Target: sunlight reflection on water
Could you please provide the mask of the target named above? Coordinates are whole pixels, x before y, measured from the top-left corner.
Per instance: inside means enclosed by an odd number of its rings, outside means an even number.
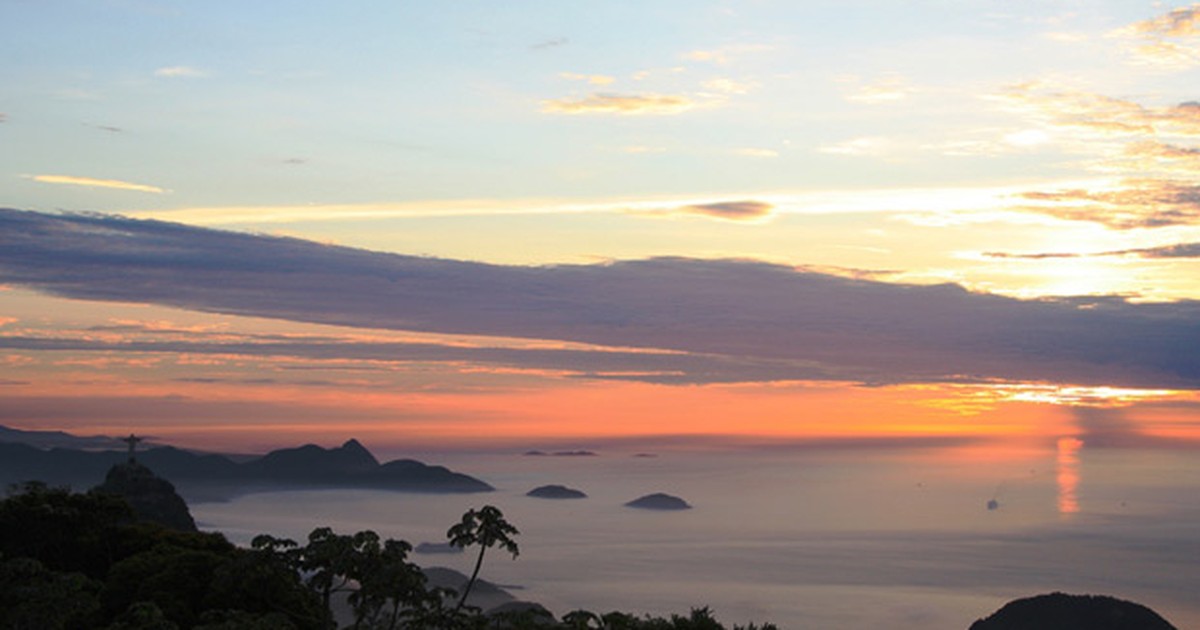
[[[1077,514],[1080,510],[1077,491],[1080,480],[1079,465],[1079,452],[1084,443],[1080,440],[1072,437],[1065,437],[1057,440],[1057,472],[1056,477],[1058,493],[1058,499],[1057,504],[1059,513],[1065,517]]]

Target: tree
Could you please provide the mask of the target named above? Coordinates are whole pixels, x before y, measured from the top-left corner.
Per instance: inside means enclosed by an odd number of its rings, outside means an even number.
[[[514,560],[519,554],[518,544],[509,536],[519,534],[518,530],[504,519],[502,512],[494,506],[486,505],[479,510],[471,509],[463,515],[461,522],[451,527],[446,534],[451,545],[462,548],[474,545],[479,545],[479,552],[473,571],[456,607],[456,611],[463,607],[472,588],[477,579],[486,550],[498,544],[512,555]]]

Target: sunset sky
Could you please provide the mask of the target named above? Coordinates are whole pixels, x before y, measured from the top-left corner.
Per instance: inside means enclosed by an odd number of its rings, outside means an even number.
[[[90,433],[144,433],[185,446],[248,450],[353,437],[388,447],[588,446],[614,439],[637,444],[667,436],[770,444],[798,440],[1081,439],[1084,445],[1186,445],[1200,437],[1200,5],[1134,1],[980,1],[326,2],[0,1],[0,425]]]

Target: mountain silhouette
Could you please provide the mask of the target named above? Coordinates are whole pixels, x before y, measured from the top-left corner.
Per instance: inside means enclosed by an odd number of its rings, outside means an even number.
[[[223,455],[195,453],[169,446],[152,447],[136,454],[137,462],[153,470],[161,477],[172,480],[184,495],[190,492],[216,498],[252,491],[302,487],[336,487],[386,489],[416,492],[447,493],[487,492],[495,489],[481,480],[440,466],[433,466],[411,459],[400,459],[381,464],[358,440],[350,439],[340,447],[327,449],[313,444],[273,451],[241,463]],[[128,460],[127,452],[116,450],[92,451],[64,448],[43,449],[17,442],[0,442],[0,482],[9,483],[37,480],[53,485],[89,487],[104,477],[109,469]]]
[[[158,476],[147,467],[134,461],[114,465],[109,469],[104,482],[93,489],[97,492],[119,496],[128,503],[139,521],[156,523],[172,529],[191,532],[198,531],[187,505],[170,482]]]
[[[326,449],[310,443],[299,447],[276,450],[246,464],[246,471],[259,478],[319,482],[369,473],[380,466],[375,457],[356,440],[351,439],[338,448]]]
[[[1085,595],[1073,595],[1056,592],[1012,601],[990,616],[977,621],[970,626],[969,630],[1175,630],[1177,629],[1152,610],[1142,605],[1107,596]]]

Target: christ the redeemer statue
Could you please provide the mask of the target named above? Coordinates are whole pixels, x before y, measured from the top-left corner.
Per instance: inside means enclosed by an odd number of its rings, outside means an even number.
[[[128,463],[132,464],[136,463],[135,458],[135,453],[136,445],[144,440],[144,438],[139,437],[131,433],[129,436],[120,440],[128,443]]]

